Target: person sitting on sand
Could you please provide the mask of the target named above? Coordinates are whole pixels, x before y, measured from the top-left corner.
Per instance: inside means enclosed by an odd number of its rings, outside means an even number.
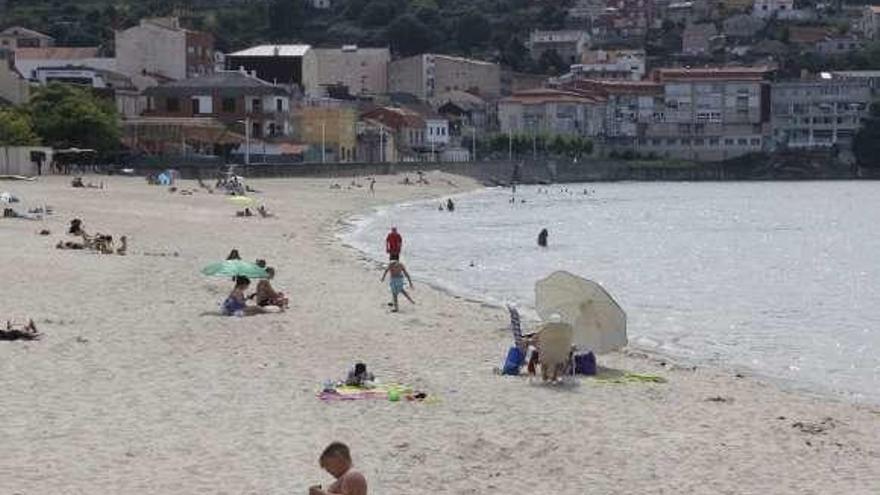
[[[120,237],[120,245],[121,246],[116,249],[116,254],[119,255],[126,255],[127,251],[127,236],[124,235]]]
[[[246,302],[245,291],[250,284],[250,280],[247,277],[241,276],[235,278],[235,287],[223,303],[221,309],[222,314],[226,316],[243,316],[246,308]]]
[[[74,218],[70,223],[68,233],[72,235],[80,236],[85,234],[83,227],[82,222],[79,218]]]
[[[309,488],[309,495],[367,495],[367,482],[364,476],[354,469],[349,447],[341,442],[333,442],[324,450],[319,459],[320,466],[337,480],[325,490],[319,484]]]
[[[81,177],[75,177],[71,182],[71,186],[75,188],[81,188],[85,187],[85,185]]]
[[[256,299],[257,305],[261,307],[270,306],[277,306],[283,310],[287,308],[289,304],[288,298],[281,292],[276,291],[271,285],[270,280],[275,276],[275,269],[267,266],[266,271],[269,275],[268,279],[263,279],[258,282],[255,293],[249,296]]]
[[[344,384],[348,386],[365,387],[369,387],[375,380],[374,375],[367,370],[366,364],[359,362],[355,364],[353,369],[349,371]]]
[[[237,249],[232,249],[226,259],[227,260],[241,260],[241,258]]]
[[[399,260],[394,260],[389,263],[380,280],[384,282],[386,276],[390,273],[390,288],[392,295],[392,301],[391,305],[393,306],[392,312],[399,312],[398,301],[398,295],[403,294],[412,304],[416,303],[405,290],[405,283],[404,276],[409,282],[410,289],[413,289],[413,284],[411,278],[404,265]]]

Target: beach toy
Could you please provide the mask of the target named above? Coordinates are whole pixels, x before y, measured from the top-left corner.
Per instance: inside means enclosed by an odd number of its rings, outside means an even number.
[[[389,389],[387,396],[389,401],[394,402],[396,402],[400,400],[400,394],[398,390],[394,389]]]

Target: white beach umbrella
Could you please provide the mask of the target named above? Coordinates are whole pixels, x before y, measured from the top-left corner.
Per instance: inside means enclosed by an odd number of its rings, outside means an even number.
[[[535,287],[537,311],[544,320],[555,314],[559,314],[563,322],[570,324],[573,328],[573,343],[581,350],[589,350],[599,354],[623,348],[627,343],[625,312],[602,286],[595,282],[564,271],[557,271],[536,283]]]

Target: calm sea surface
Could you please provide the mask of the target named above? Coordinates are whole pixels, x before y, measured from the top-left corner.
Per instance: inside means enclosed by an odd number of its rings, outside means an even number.
[[[455,212],[438,211],[439,201],[401,204],[358,219],[347,241],[375,258],[384,258],[384,238],[390,225],[397,225],[405,240],[403,259],[413,275],[455,292],[493,302],[515,299],[527,306],[534,304],[534,281],[562,268],[602,283],[628,313],[630,342],[694,362],[747,368],[813,391],[839,393],[860,401],[880,403],[880,183],[866,182],[766,183],[614,183],[518,188],[513,205],[510,189],[491,189],[454,198]],[[536,234],[545,227],[550,231],[548,249],[536,246]]]

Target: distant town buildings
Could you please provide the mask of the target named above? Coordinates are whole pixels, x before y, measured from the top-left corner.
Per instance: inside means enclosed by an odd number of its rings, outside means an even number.
[[[794,11],[794,0],[754,0],[753,9],[752,11],[753,15],[759,18],[771,18],[776,16],[783,17],[787,17],[790,13]]]
[[[718,36],[718,33],[714,23],[704,23],[702,24],[690,24],[686,26],[682,35],[682,52],[686,55],[705,55],[710,53]]]
[[[870,40],[876,40],[880,39],[880,6],[866,5],[863,9],[861,21],[861,30],[864,37]]]
[[[308,100],[294,109],[294,134],[298,141],[308,145],[317,151],[309,156],[312,160],[351,162],[357,160],[357,131],[358,113],[356,109],[341,102],[330,100]]]
[[[605,99],[598,95],[590,95],[572,91],[548,88],[520,92],[499,101],[498,117],[501,131],[507,133],[538,135],[597,136],[603,128]]]
[[[115,42],[117,65],[117,70],[127,75],[136,75],[149,76],[167,80],[177,80],[211,74],[214,70],[214,40],[211,34],[182,28],[177,17],[144,19],[136,26],[115,33]]]
[[[14,26],[0,31],[0,48],[12,49],[13,50],[20,48],[40,48],[54,45],[55,41],[53,37],[33,30],[18,26]]]
[[[393,61],[389,66],[389,92],[409,93],[423,100],[428,100],[441,93],[461,90],[487,97],[493,97],[500,94],[501,74],[500,66],[489,62],[437,54],[424,54]]]
[[[0,48],[0,105],[4,104],[19,105],[27,102],[29,97],[29,85],[27,81],[15,68],[15,53],[10,49],[6,49]]]
[[[296,44],[292,45],[260,45],[226,55],[226,65],[228,70],[238,70],[243,69],[253,73],[258,78],[271,83],[286,85],[298,85],[302,90],[306,85],[304,68],[306,63],[306,55],[311,49],[310,45]],[[313,86],[317,86],[317,80],[308,82]]]
[[[291,116],[291,95],[288,89],[259,79],[243,71],[221,71],[214,74],[172,82],[148,89],[143,93],[149,98],[145,115],[152,116],[187,118],[213,118],[229,126],[237,128],[257,139],[286,137],[292,133]]]
[[[856,132],[860,127],[863,118],[867,116],[869,106],[872,99],[871,90],[866,80],[852,80],[834,79],[831,74],[824,74],[814,81],[789,81],[774,83],[772,87],[772,136],[776,147],[797,148],[836,147],[848,150]]]
[[[586,31],[571,30],[551,31],[534,30],[530,34],[528,46],[533,59],[538,61],[544,53],[555,52],[566,64],[575,64],[580,60],[584,51],[588,46],[590,38]]]
[[[366,48],[353,45],[346,45],[339,48],[313,48],[307,51],[304,60],[303,74],[305,94],[314,97],[328,96],[328,87],[344,88],[351,96],[381,95],[388,92],[388,65],[391,59],[390,49],[386,48]]]

